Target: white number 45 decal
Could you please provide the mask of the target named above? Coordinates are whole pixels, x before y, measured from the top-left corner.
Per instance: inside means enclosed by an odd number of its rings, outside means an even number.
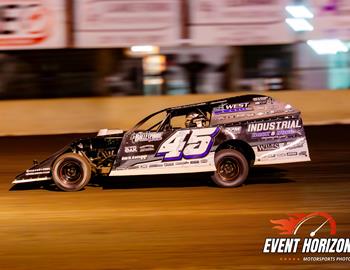
[[[156,156],[164,156],[163,160],[166,161],[181,160],[182,158],[189,159],[201,158],[206,156],[209,152],[214,142],[215,137],[219,131],[218,127],[215,128],[208,128],[188,130],[181,130],[177,131],[161,144],[157,153],[156,152]]]

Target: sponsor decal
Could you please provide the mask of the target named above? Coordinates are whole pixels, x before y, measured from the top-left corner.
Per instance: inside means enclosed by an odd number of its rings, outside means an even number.
[[[141,168],[147,168],[148,166],[144,164],[142,164],[137,167]]]
[[[257,98],[253,98],[254,104],[257,105],[263,105],[267,103],[269,99],[269,97],[255,97]]]
[[[220,117],[219,116],[218,121],[223,121],[227,119],[227,117]]]
[[[255,132],[251,134],[252,138],[263,138],[267,137],[271,138],[276,137],[284,137],[289,135],[293,135],[297,134],[302,135],[302,133],[300,130],[290,129],[288,130],[283,130],[271,131]]]
[[[274,150],[279,149],[279,143],[271,143],[269,144],[257,145],[257,149],[259,152],[266,151],[270,151]]]
[[[252,123],[248,125],[248,132],[252,132],[269,131],[274,131],[290,129],[300,128],[302,127],[299,119],[297,120],[288,120],[278,121],[268,122],[256,123]]]
[[[140,152],[153,152],[155,149],[154,145],[148,144],[150,145],[146,145],[140,146]]]
[[[125,153],[132,153],[137,152],[137,146],[126,146],[125,149]]]
[[[252,110],[253,109],[248,107],[249,103],[250,102],[243,102],[245,103],[231,104],[223,104],[213,109],[214,113],[214,114],[218,114],[233,113],[239,112]]]
[[[131,160],[145,160],[147,159],[147,155],[139,155],[135,156],[126,156],[122,157],[121,161],[122,159],[122,161]]]
[[[187,165],[190,163],[187,161],[180,161],[182,162],[177,162],[176,165],[181,165],[182,166]]]
[[[314,212],[309,214],[299,213],[289,214],[287,218],[269,220],[273,225],[273,229],[278,230],[280,237],[272,238],[266,238],[262,248],[263,254],[282,254],[287,257],[281,257],[280,260],[294,260],[308,262],[312,262],[316,261],[321,262],[337,261],[339,262],[350,261],[350,257],[345,257],[341,255],[350,253],[350,238],[346,238],[336,237],[337,225],[333,216],[325,212]]]
[[[267,111],[269,107],[270,106],[258,106],[254,108],[258,111]]]
[[[257,161],[270,160],[275,160],[277,158],[283,156],[280,154],[266,154],[264,155],[256,160],[259,160]],[[285,156],[285,154],[282,155]]]
[[[252,133],[252,138],[257,138],[268,137],[272,136],[271,132],[258,132],[256,133]]]
[[[264,97],[255,97],[254,96],[253,101],[265,101],[270,98],[266,96],[262,96]]]
[[[131,166],[127,169],[138,169],[140,167],[136,166]]]
[[[238,113],[236,114],[230,114],[222,115],[221,113],[221,115],[217,117],[217,121],[219,122],[220,121],[227,121],[231,120],[233,121],[234,119],[241,118],[251,118],[257,115],[258,114],[251,113],[247,113],[241,114],[243,113]]]
[[[28,173],[33,172],[40,172],[45,171],[49,171],[52,169],[49,167],[44,167],[46,168],[31,169],[26,170],[26,172],[30,172]]]
[[[43,174],[47,174],[51,172],[51,168],[49,167],[45,167],[47,168],[30,169],[26,170],[25,175],[28,176],[39,175]]]
[[[305,151],[301,151],[299,154],[299,156],[307,156],[307,152]]]
[[[274,133],[274,135],[280,136],[293,135],[299,133],[301,133],[297,130],[293,129],[290,129],[286,130],[279,130]]]
[[[189,160],[191,161],[185,160],[178,160],[180,161],[172,162],[164,162],[158,163],[148,162],[140,164],[137,164],[130,167],[127,169],[131,168],[133,169],[137,168],[141,169],[140,168],[146,169],[147,168],[166,168],[175,167],[182,168],[190,166],[202,166],[206,165],[207,162],[208,164],[208,160],[198,160]],[[127,156],[126,160],[130,160],[129,156],[128,158]],[[137,157],[133,158],[136,159],[136,158]]]
[[[158,141],[162,140],[162,133],[154,132],[139,132],[131,135],[131,138],[132,142],[136,143],[139,142],[149,142]]]
[[[163,167],[163,164],[153,164],[149,165],[149,168],[156,168]]]
[[[242,127],[238,126],[234,127],[229,127],[225,128],[225,130],[232,134],[240,134],[242,129]]]

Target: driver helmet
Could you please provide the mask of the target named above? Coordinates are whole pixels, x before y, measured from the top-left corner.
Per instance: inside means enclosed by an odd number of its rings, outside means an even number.
[[[206,120],[204,116],[203,115],[196,112],[191,112],[186,115],[186,120],[185,124],[187,128],[198,127],[204,127],[206,122]]]

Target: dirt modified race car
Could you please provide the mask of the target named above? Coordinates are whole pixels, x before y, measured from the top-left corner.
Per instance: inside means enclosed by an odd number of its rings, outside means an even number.
[[[100,130],[96,137],[78,139],[40,163],[35,163],[32,167],[16,177],[12,184],[40,181],[52,181],[61,189],[65,191],[77,191],[83,189],[89,182],[92,176],[100,175],[105,176],[121,176],[207,172],[212,172],[212,179],[219,187],[238,187],[247,179],[250,166],[283,163],[310,161],[308,148],[300,112],[290,105],[277,101],[270,97],[261,95],[246,95],[235,97],[164,109],[148,116],[137,124],[129,131],[125,132],[121,130]]]

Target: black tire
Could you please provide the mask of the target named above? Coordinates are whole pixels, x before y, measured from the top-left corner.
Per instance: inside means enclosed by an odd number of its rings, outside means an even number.
[[[86,158],[78,154],[72,153],[66,153],[57,158],[53,165],[52,170],[52,176],[55,183],[57,187],[64,191],[78,191],[82,189],[87,185],[90,180],[91,176],[91,167],[89,163]]]
[[[216,153],[215,158],[215,165],[217,170],[215,172],[212,176],[212,180],[220,187],[235,187],[239,186],[243,184],[247,178],[249,173],[249,164],[245,156],[240,152],[236,150],[232,149],[223,149]]]

